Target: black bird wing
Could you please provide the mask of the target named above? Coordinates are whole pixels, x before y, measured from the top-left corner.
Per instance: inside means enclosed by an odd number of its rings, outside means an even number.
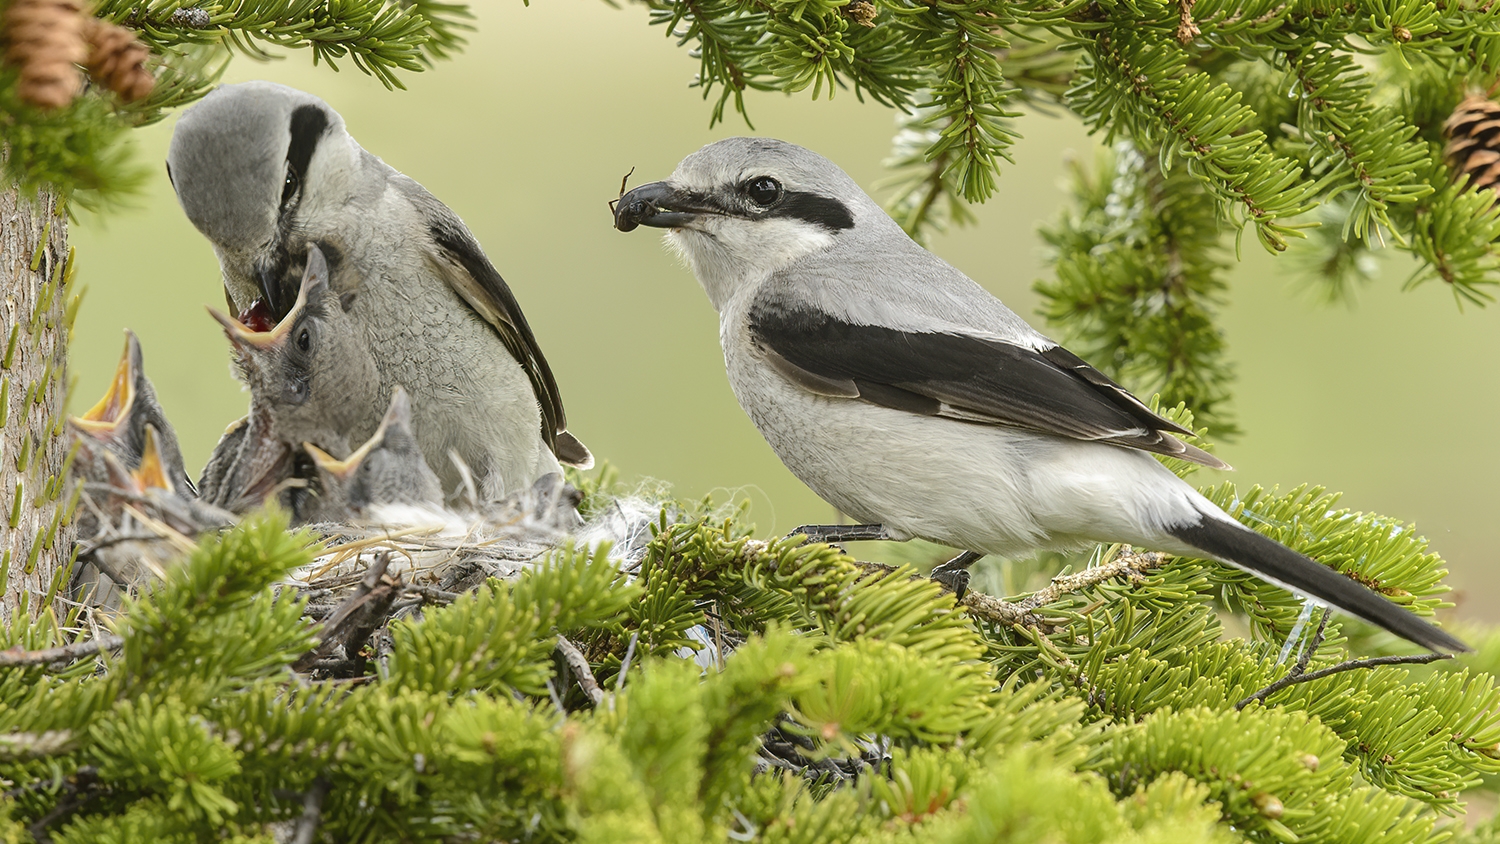
[[[449,264],[441,268],[449,282],[464,300],[496,331],[503,343],[526,373],[533,387],[542,415],[541,436],[562,463],[583,468],[592,467],[593,457],[580,441],[566,430],[566,418],[558,385],[514,294],[468,230],[452,212],[429,196],[428,217],[429,233]]]
[[[1117,383],[1059,345],[1042,350],[959,333],[910,331],[850,322],[805,304],[789,304],[772,297],[762,297],[753,304],[749,316],[750,335],[767,359],[785,376],[810,392],[857,399],[913,413],[976,423],[1019,428],[1081,440],[1104,442],[1162,454],[1216,468],[1230,468],[1215,457],[1174,437],[1192,432],[1156,414]]]

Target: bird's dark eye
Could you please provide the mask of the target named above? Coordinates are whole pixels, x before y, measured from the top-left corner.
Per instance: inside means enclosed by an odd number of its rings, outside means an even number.
[[[290,199],[297,191],[300,183],[296,171],[289,166],[286,173],[284,184],[281,196],[280,204],[284,207]]]
[[[743,190],[750,200],[759,206],[767,207],[775,203],[782,195],[782,185],[774,178],[762,176],[754,178],[745,183]]]
[[[299,332],[296,339],[297,346],[301,351],[305,352],[309,351],[311,343],[310,334],[309,330],[304,327]]]

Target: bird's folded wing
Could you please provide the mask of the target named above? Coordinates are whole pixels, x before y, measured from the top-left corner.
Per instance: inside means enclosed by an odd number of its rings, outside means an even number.
[[[566,431],[566,419],[559,388],[547,362],[512,291],[473,238],[456,217],[443,216],[430,219],[430,230],[436,244],[448,260],[440,263],[439,268],[451,286],[473,309],[495,329],[503,343],[526,373],[533,387],[542,415],[542,438],[562,462],[572,465],[592,465],[592,457],[582,443],[570,435],[564,439],[560,449],[558,435]]]
[[[1217,468],[1229,468],[1220,460],[1171,436],[1193,433],[1157,415],[1125,389],[1075,355],[1056,345],[1042,350],[960,333],[911,331],[849,322],[812,307],[760,300],[750,309],[749,326],[753,340],[774,368],[805,390],[823,395],[852,398],[913,413],[982,424],[1009,426],[1081,440],[1107,442],[1175,457]]]

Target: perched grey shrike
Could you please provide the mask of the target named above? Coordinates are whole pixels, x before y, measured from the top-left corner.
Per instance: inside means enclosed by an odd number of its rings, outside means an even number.
[[[1222,469],[1226,464],[1173,436],[1192,433],[1157,415],[1110,378],[1036,331],[973,281],[917,244],[837,165],[806,149],[773,139],[731,138],[705,147],[683,160],[669,179],[637,187],[618,200],[614,225],[623,232],[644,225],[668,229],[667,241],[683,255],[720,316],[720,333],[729,381],[742,407],[786,466],[818,495],[863,525],[799,527],[812,540],[923,539],[967,550],[933,574],[961,593],[968,566],[984,554],[1019,555],[1039,549],[1071,549],[1097,542],[1122,542],[1186,556],[1212,558],[1361,618],[1431,650],[1466,651],[1464,643],[1357,582],[1239,524],[1155,459],[1158,453]]]
[[[448,459],[451,451],[464,461],[487,499],[529,488],[538,477],[559,470],[558,462],[591,466],[590,452],[567,431],[559,387],[514,295],[459,217],[414,181],[367,152],[350,136],[340,115],[315,96],[270,82],[221,86],[183,114],[175,129],[167,158],[169,176],[186,215],[213,244],[232,309],[251,330],[264,331],[284,318],[296,298],[309,243],[317,243],[329,262],[331,283],[375,358],[382,386],[376,399],[359,408],[359,425],[347,432],[351,444],[366,441],[379,426],[397,383],[407,388],[422,450],[450,492],[461,484],[461,471]]]

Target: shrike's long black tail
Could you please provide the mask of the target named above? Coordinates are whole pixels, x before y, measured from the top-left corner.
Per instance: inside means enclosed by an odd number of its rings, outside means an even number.
[[[1295,592],[1312,598],[1355,616],[1434,652],[1464,652],[1471,649],[1455,637],[1348,577],[1239,524],[1221,517],[1205,515],[1198,524],[1169,527],[1169,532],[1179,540],[1211,557]]]

